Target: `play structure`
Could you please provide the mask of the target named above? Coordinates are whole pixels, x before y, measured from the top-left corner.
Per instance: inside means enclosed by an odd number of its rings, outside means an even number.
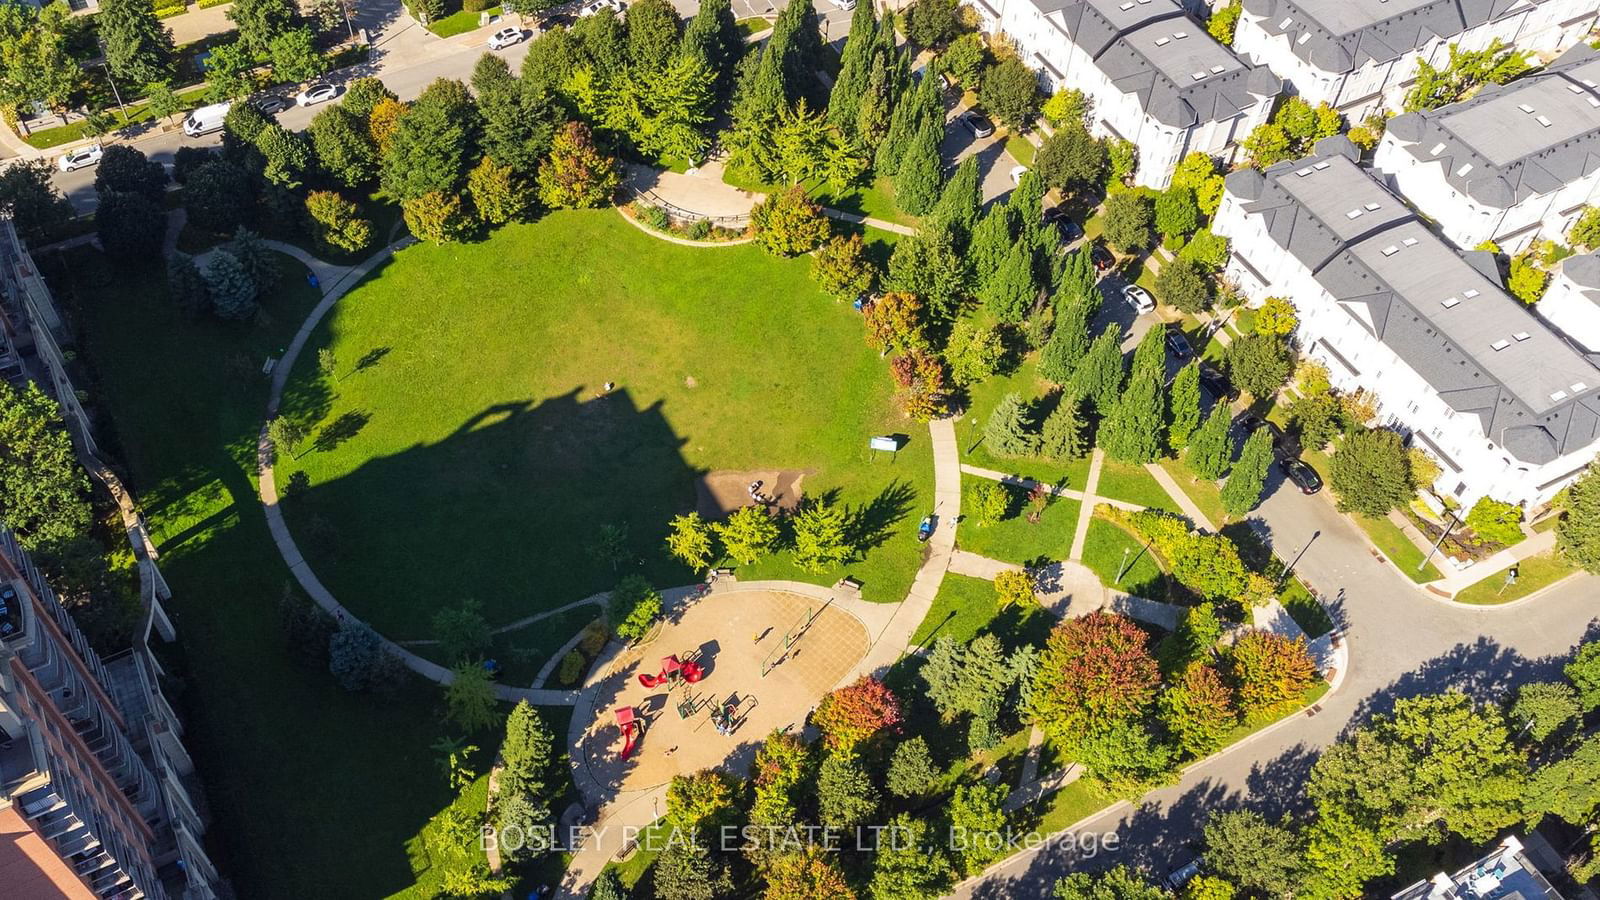
[[[675,654],[662,659],[659,673],[653,676],[647,673],[642,673],[637,676],[641,685],[647,688],[653,688],[666,684],[669,688],[681,683],[693,684],[701,680],[704,676],[703,668],[694,660],[683,661]]]
[[[821,607],[808,607],[805,612],[785,633],[781,641],[762,661],[760,674],[763,678],[787,658],[791,649],[809,629],[812,624],[832,602],[831,598]]]
[[[617,707],[615,711],[616,720],[624,739],[624,745],[621,752],[621,758],[626,761],[631,755],[636,746],[636,736],[642,729],[642,721],[639,717],[634,707]]]

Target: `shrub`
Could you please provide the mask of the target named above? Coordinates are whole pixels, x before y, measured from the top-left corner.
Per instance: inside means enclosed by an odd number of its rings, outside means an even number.
[[[560,684],[564,686],[571,686],[578,683],[586,668],[586,658],[582,653],[575,649],[566,654],[560,662],[557,676]]]
[[[417,197],[403,202],[402,209],[406,225],[418,239],[436,243],[455,242],[463,240],[472,231],[473,223],[463,206],[459,197],[438,192],[427,192]]]
[[[335,251],[356,252],[365,248],[371,240],[371,223],[360,215],[359,207],[354,203],[331,191],[313,191],[306,196],[305,204],[315,239],[325,247]]]
[[[666,231],[670,229],[671,223],[670,218],[665,209],[647,204],[641,204],[637,209],[639,221],[651,228],[661,231]]]
[[[758,242],[769,252],[779,256],[792,256],[812,251],[830,236],[831,227],[820,206],[811,201],[802,188],[795,186],[785,191],[774,193],[755,207],[751,215]]]
[[[586,657],[593,658],[598,655],[610,637],[610,630],[603,619],[596,619],[585,626],[581,632],[576,649]]]
[[[968,492],[967,505],[977,527],[985,527],[995,524],[1005,518],[1009,510],[1011,502],[1010,494],[1004,486],[990,480],[982,480]]]
[[[1475,503],[1466,517],[1466,524],[1479,538],[1490,542],[1508,546],[1522,539],[1521,527],[1522,511],[1520,507],[1484,496]]]
[[[607,609],[608,618],[617,637],[629,642],[641,639],[660,616],[662,608],[661,595],[641,576],[629,576],[624,578],[613,588]]]

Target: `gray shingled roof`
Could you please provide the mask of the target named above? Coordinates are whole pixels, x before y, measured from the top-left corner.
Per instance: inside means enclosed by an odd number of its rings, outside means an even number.
[[[1600,440],[1600,370],[1427,228],[1409,207],[1344,155],[1326,151],[1317,157],[1277,164],[1262,173],[1244,169],[1227,177],[1227,190],[1241,200],[1246,214],[1262,216],[1271,239],[1305,265],[1342,308],[1429,382],[1454,411],[1477,416],[1485,435],[1525,463],[1541,464]]]
[[[1219,44],[1173,0],[1031,0],[1052,21],[1064,30],[1068,39],[1083,50],[1121,91],[1137,94],[1142,109],[1155,120],[1171,127],[1186,127],[1236,117],[1263,97],[1277,96],[1282,82],[1265,67],[1252,67]]]
[[[1488,86],[1474,98],[1428,111],[1405,114],[1390,121],[1387,129],[1415,159],[1439,163],[1449,184],[1481,204],[1504,209],[1532,196],[1549,193],[1600,169],[1600,53],[1580,43],[1545,70],[1501,86]]]
[[[1545,0],[1244,0],[1244,8],[1253,15],[1262,18],[1261,27],[1272,35],[1289,34],[1294,55],[1321,69],[1332,72],[1350,72],[1373,60],[1380,63],[1392,61],[1438,37],[1448,39],[1473,26],[1499,18],[1512,7]]]

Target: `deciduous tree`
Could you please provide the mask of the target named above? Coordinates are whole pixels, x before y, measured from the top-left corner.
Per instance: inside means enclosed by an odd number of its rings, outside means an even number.
[[[469,733],[479,731],[493,725],[496,719],[495,698],[491,673],[480,662],[465,662],[452,669],[452,679],[445,687],[446,717]]]
[[[87,532],[91,519],[87,480],[78,463],[58,405],[31,381],[21,391],[0,380],[0,517],[26,550],[56,550]]]
[[[142,84],[159,81],[169,75],[173,48],[172,35],[156,18],[153,5],[142,0],[106,0],[99,5],[95,23],[104,48],[106,62],[112,74],[125,83]]]
[[[1281,336],[1252,334],[1234,340],[1228,347],[1227,360],[1231,381],[1240,389],[1258,398],[1268,398],[1274,395],[1286,382],[1294,367],[1293,353]]]
[[[235,0],[226,15],[238,28],[240,42],[253,55],[264,55],[268,53],[272,40],[292,27],[298,19],[298,9],[291,0]]]
[[[16,160],[0,171],[0,211],[11,219],[20,236],[31,243],[42,245],[55,230],[66,223],[74,215],[70,203],[56,189],[52,178],[55,170],[47,160]]]
[[[948,807],[949,811],[953,850],[962,871],[969,875],[975,874],[1003,853],[1004,841],[995,839],[1005,832],[1006,816],[1002,806],[1006,791],[1001,786],[980,782],[957,787]]]
[[[1104,234],[1106,239],[1113,247],[1122,252],[1132,252],[1149,246],[1151,234],[1151,210],[1149,201],[1134,191],[1120,191],[1112,194],[1105,203],[1106,217]]]
[[[758,240],[765,249],[777,256],[791,256],[809,252],[823,243],[831,234],[831,225],[819,206],[812,201],[798,185],[771,195],[752,210],[752,220]]]
[[[1228,655],[1229,673],[1237,691],[1241,709],[1249,716],[1281,705],[1300,701],[1316,676],[1315,664],[1306,648],[1303,637],[1292,640],[1274,632],[1252,629],[1246,631],[1236,639]]]
[[[872,878],[868,888],[872,900],[914,900],[941,895],[951,882],[953,874],[948,860],[939,842],[934,840],[927,822],[901,813],[890,820],[874,856]]]
[[[960,385],[976,384],[998,371],[1005,357],[1004,341],[996,328],[988,326],[979,326],[967,318],[957,323],[951,334],[946,346],[945,354],[953,380]]]
[[[274,75],[278,80],[296,83],[309,82],[328,69],[328,59],[317,49],[311,30],[306,27],[288,28],[270,40],[270,58]]]
[[[1211,814],[1204,827],[1205,859],[1209,869],[1243,888],[1273,897],[1292,896],[1296,885],[1301,851],[1300,840],[1287,824],[1273,823],[1254,810],[1225,810]]]
[[[849,752],[835,751],[825,757],[818,770],[817,785],[819,821],[826,827],[847,830],[869,821],[877,813],[879,798],[878,791],[858,756]]]
[[[1380,518],[1406,501],[1414,491],[1409,462],[1399,435],[1386,429],[1363,429],[1349,435],[1332,459],[1330,481],[1342,511],[1359,513],[1370,518]]]
[[[662,608],[662,597],[642,576],[632,575],[621,579],[611,592],[607,605],[607,617],[616,636],[626,641],[635,641],[643,637],[660,616]]]
[[[1007,127],[1020,130],[1030,125],[1039,108],[1038,75],[1016,56],[1008,56],[989,68],[984,72],[979,90],[980,103]]]
[[[1062,191],[1078,191],[1098,188],[1104,181],[1109,162],[1105,147],[1091,136],[1085,127],[1075,122],[1060,128],[1043,142],[1035,161],[1035,169],[1045,184]]]
[[[1063,622],[1052,631],[1043,654],[1032,695],[1035,709],[1046,731],[1063,740],[1076,743],[1086,731],[1139,715],[1153,701],[1160,678],[1158,668],[1145,646],[1148,635],[1132,621],[1118,614],[1098,612]]]
[[[353,253],[364,249],[371,241],[371,222],[360,215],[360,210],[356,204],[331,191],[311,191],[306,198],[306,208],[316,240],[325,247],[340,252]]]
[[[1187,465],[1200,477],[1209,480],[1219,479],[1226,475],[1231,465],[1233,444],[1229,431],[1231,423],[1230,411],[1225,403],[1217,403],[1203,424],[1194,434],[1186,456]]]
[[[1215,669],[1203,663],[1192,663],[1184,669],[1180,681],[1159,695],[1158,706],[1164,723],[1176,739],[1180,748],[1191,757],[1202,758],[1221,748],[1238,721],[1238,714],[1234,708],[1232,694]]]
[[[842,506],[824,500],[806,501],[792,518],[795,563],[805,570],[814,573],[826,572],[850,560],[854,555],[855,549],[849,540],[845,512]]]
[[[866,255],[864,243],[860,234],[835,236],[824,244],[813,256],[812,275],[823,292],[839,300],[852,300],[870,294],[876,273]]]
[[[380,173],[383,190],[390,197],[405,201],[433,192],[457,196],[464,183],[469,159],[474,151],[479,125],[479,115],[464,85],[458,81],[441,78],[434,81],[398,118],[381,157]],[[574,146],[553,147],[547,167],[558,169],[571,164],[576,151]]]
[[[468,190],[479,217],[488,225],[502,225],[522,217],[533,203],[533,189],[509,166],[501,165],[487,155],[468,175]]]
[[[1536,682],[1519,685],[1515,701],[1509,710],[1513,724],[1522,724],[1524,732],[1535,741],[1542,743],[1581,717],[1583,711],[1573,688],[1566,684],[1557,682]]]
[[[711,527],[721,539],[727,554],[742,565],[752,564],[762,557],[772,552],[779,536],[779,529],[764,507],[752,505],[740,508],[724,522],[714,523]]]
[[[165,169],[160,163],[149,160],[143,152],[126,145],[114,145],[104,149],[102,159],[96,168],[95,179],[95,188],[98,195],[103,196],[109,193],[139,194],[159,205],[164,202],[168,178]]]
[[[670,523],[670,531],[666,540],[669,552],[694,570],[706,568],[711,562],[713,547],[713,528],[696,511],[673,517]]]
[[[825,745],[837,752],[848,752],[864,741],[882,732],[896,731],[903,718],[900,702],[889,688],[876,678],[864,676],[853,683],[825,695],[812,716],[812,723],[822,732]]]
[[[378,154],[368,132],[365,119],[355,116],[342,103],[325,107],[312,121],[308,130],[316,157],[321,167],[342,185],[352,187],[364,184],[376,176],[378,169]]]
[[[163,208],[147,196],[136,193],[109,192],[100,194],[95,220],[98,235],[101,246],[107,254],[124,263],[146,263],[152,260],[159,260],[166,228],[166,215]]]

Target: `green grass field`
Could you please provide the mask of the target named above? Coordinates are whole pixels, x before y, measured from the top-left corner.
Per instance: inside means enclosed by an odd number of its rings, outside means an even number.
[[[910,422],[894,407],[887,365],[865,345],[858,314],[815,291],[806,259],[777,260],[756,247],[698,249],[655,241],[609,210],[553,214],[536,223],[503,228],[481,244],[410,247],[343,299],[314,334],[291,379],[284,409],[317,429],[278,478],[304,471],[311,488],[284,503],[287,517],[318,575],[341,600],[382,631],[424,637],[439,606],[475,597],[496,625],[609,588],[624,574],[639,572],[662,586],[689,583],[697,574],[667,557],[663,543],[669,518],[695,508],[695,478],[712,470],[804,470],[803,493],[844,504],[867,554],[858,563],[823,573],[802,572],[783,553],[740,570],[741,577],[798,579],[827,584],[847,573],[860,580],[870,601],[902,600],[920,562],[915,523],[932,503],[931,455],[926,428]],[[591,553],[605,523],[627,528],[626,558],[612,562]],[[908,440],[897,457],[868,451],[869,436],[898,433]],[[339,360],[331,382],[318,374],[317,352],[327,346]],[[618,385],[612,395],[598,398],[607,380]]]
[[[446,38],[472,31],[480,27],[480,16],[485,13],[494,17],[501,13],[501,7],[494,6],[480,12],[476,11],[458,10],[429,24],[427,29],[441,38]]]
[[[63,260],[40,258],[59,303],[77,325],[81,360],[93,370],[92,394],[103,410],[101,443],[120,460],[150,524],[173,595],[169,608],[178,625],[179,645],[166,664],[185,689],[173,696],[187,720],[187,739],[216,822],[205,838],[242,898],[382,896],[411,891],[419,877],[406,847],[452,799],[429,747],[445,734],[438,688],[415,681],[393,697],[345,693],[321,667],[300,663],[286,646],[278,622],[278,602],[291,578],[272,544],[254,489],[254,444],[268,390],[260,364],[283,347],[316,300],[298,263],[283,257],[284,275],[254,325],[233,325],[187,317],[166,297],[162,273],[112,269],[93,248],[77,247]],[[481,747],[492,748],[494,736],[473,736]],[[431,896],[436,885],[418,888],[416,896]]]
[[[1228,519],[1220,498],[1220,489],[1217,482],[1198,478],[1184,461],[1174,459],[1163,459],[1157,463],[1163,467],[1189,498],[1218,528]]]
[[[1353,513],[1349,516],[1368,536],[1375,546],[1409,578],[1415,582],[1421,584],[1440,579],[1442,575],[1431,562],[1420,567],[1425,555],[1404,533],[1400,528],[1386,518],[1374,519]]]
[[[85,139],[87,123],[80,119],[79,121],[34,131],[25,138],[26,144],[39,149],[46,149]],[[141,101],[128,104],[123,111],[113,107],[107,111],[118,128],[150,121],[155,116],[147,103]],[[177,97],[183,103],[185,111],[202,105],[207,88],[203,85],[178,93]],[[175,116],[174,121],[181,120],[181,116]]]
[[[970,388],[966,411],[956,423],[957,437],[963,463],[1030,478],[1050,484],[1080,491],[1086,482],[1090,461],[1087,455],[1079,459],[1062,462],[1032,458],[1003,457],[989,451],[982,438],[987,421],[997,403],[1009,393],[1017,393],[1026,401],[1037,404],[1042,400],[1049,406],[1048,396],[1054,387],[1037,376],[1033,358],[1029,357],[1014,370],[1003,375],[995,375]]]
[[[1559,550],[1551,550],[1522,560],[1517,563],[1518,577],[1514,584],[1507,584],[1507,570],[1503,569],[1459,592],[1454,599],[1458,602],[1473,605],[1492,605],[1510,602],[1525,597],[1582,570],[1567,559]]]
[[[1005,562],[1026,565],[1041,558],[1053,561],[1065,560],[1069,554],[1081,506],[1080,501],[1059,497],[1050,499],[1037,523],[1027,521],[1028,508],[1027,493],[1019,488],[1008,488],[1012,498],[1011,513],[1009,518],[982,528],[969,518],[963,522],[958,533],[958,545],[961,549]]]
[[[1096,573],[1104,584],[1133,595],[1158,600],[1166,600],[1168,596],[1168,577],[1162,570],[1160,565],[1144,545],[1127,532],[1111,523],[1097,517],[1091,520],[1083,552],[1083,563]],[[1119,583],[1116,578],[1120,570],[1123,574]]]
[[[1056,622],[1054,616],[1040,607],[998,609],[992,582],[984,579],[948,573],[941,584],[934,603],[913,637],[911,646],[923,646],[940,637],[948,636],[965,643],[985,631],[995,633],[1009,648],[1029,643],[1042,643],[1049,630]]]
[[[1144,467],[1106,458],[1103,463],[1098,484],[1095,490],[1096,496],[1107,497],[1150,508],[1179,513],[1178,504]]]

